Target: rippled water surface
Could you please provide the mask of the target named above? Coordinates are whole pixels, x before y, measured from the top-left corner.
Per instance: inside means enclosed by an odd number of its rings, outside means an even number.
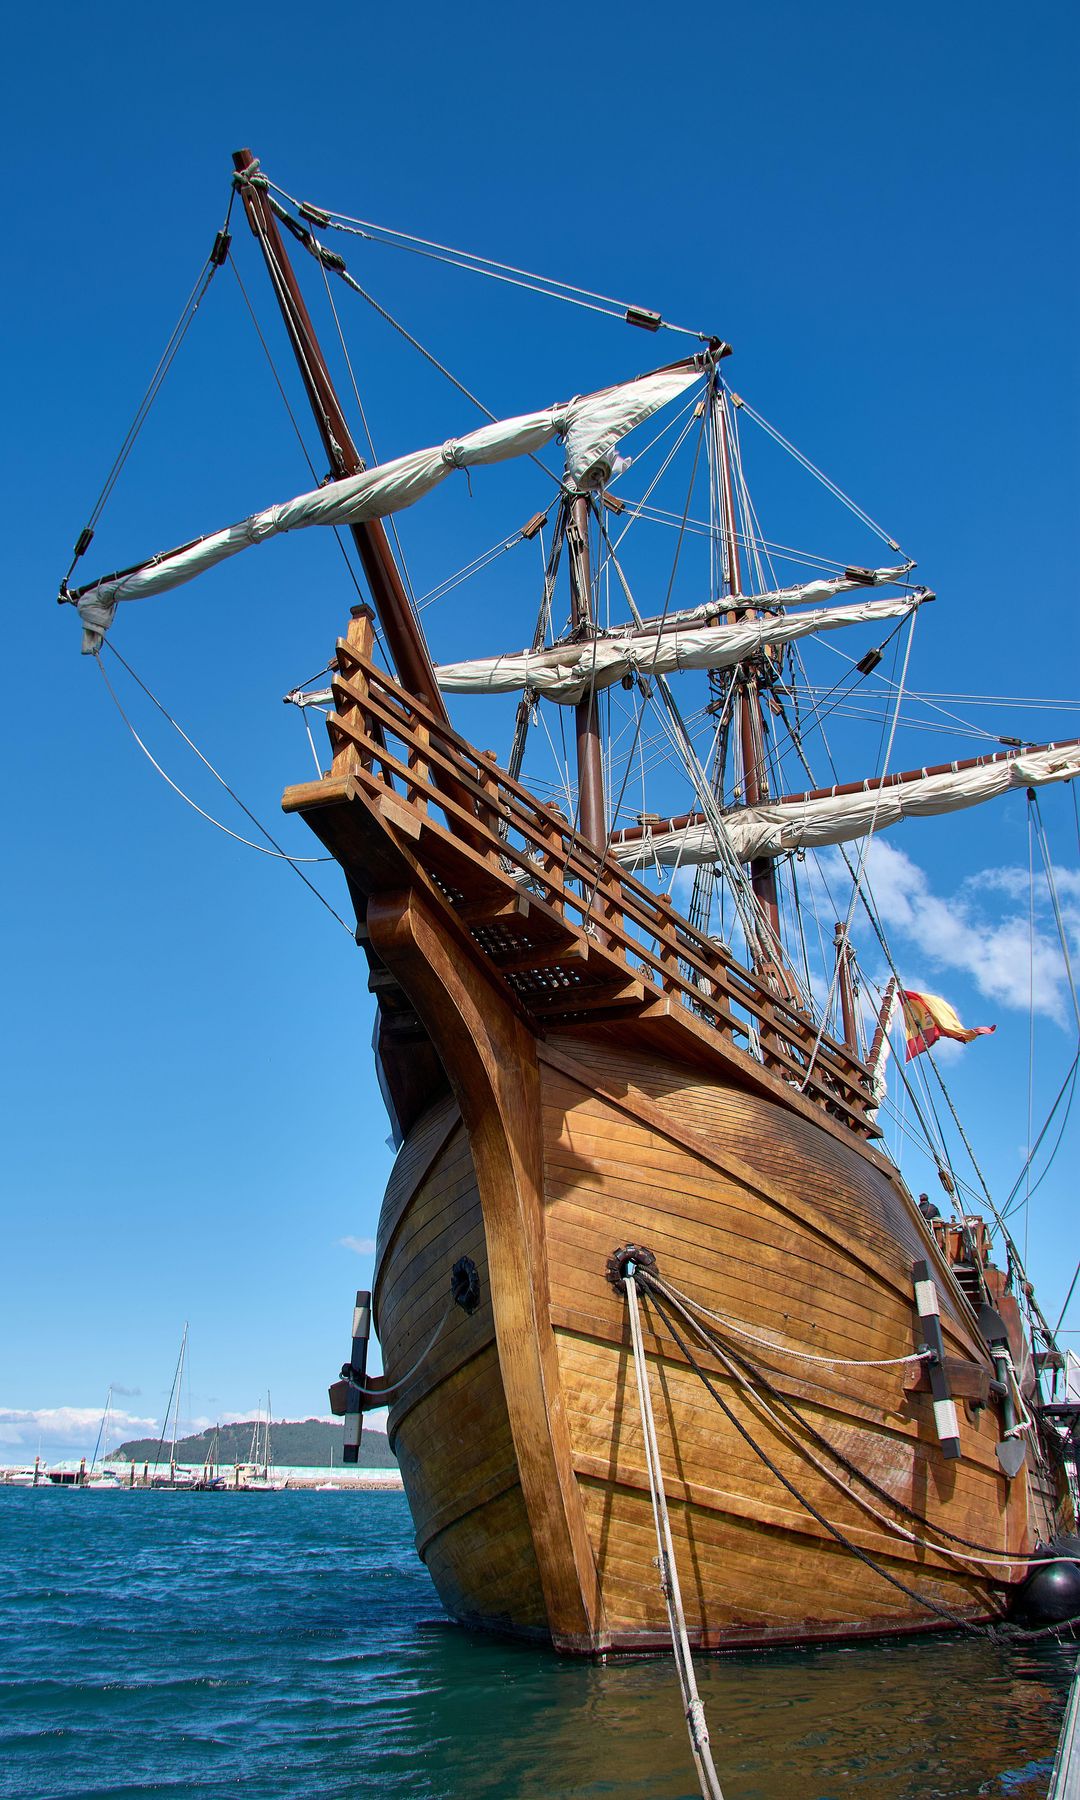
[[[681,1800],[696,1794],[673,1671],[661,1658],[586,1666],[465,1633],[445,1622],[426,1573],[413,1552],[408,1510],[400,1494],[194,1494],[7,1490],[0,1498],[0,1795],[33,1797],[166,1795],[375,1796],[398,1800],[546,1800],[556,1796]],[[1020,1651],[967,1640],[933,1638],[870,1647],[734,1655],[700,1661],[700,1683],[726,1800],[827,1800],[857,1791],[865,1800],[1045,1796],[1076,1651],[1042,1645]]]

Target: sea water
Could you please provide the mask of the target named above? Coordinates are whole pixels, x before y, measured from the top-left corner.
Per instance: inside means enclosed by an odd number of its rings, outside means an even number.
[[[0,1795],[27,1797],[184,1795],[409,1800],[550,1800],[554,1797],[680,1800],[697,1794],[672,1663],[663,1656],[588,1664],[466,1632],[448,1623],[414,1549],[407,1506],[400,1493],[205,1494],[0,1489]],[[1045,1796],[1076,1651],[1044,1643],[1021,1649],[940,1634],[891,1643],[698,1658],[700,1684],[725,1800],[928,1800],[932,1797]]]

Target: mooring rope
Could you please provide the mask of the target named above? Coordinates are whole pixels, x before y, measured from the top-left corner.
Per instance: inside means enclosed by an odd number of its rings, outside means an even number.
[[[958,1537],[916,1512],[875,1482],[801,1415],[791,1401],[779,1391],[749,1359],[722,1345],[715,1335],[699,1324],[688,1309],[673,1303],[707,1349],[716,1356],[777,1431],[786,1436],[803,1457],[827,1479],[842,1487],[848,1496],[888,1530],[913,1545],[955,1561],[1009,1568],[1032,1568],[1071,1559],[1063,1556],[1035,1557],[991,1549]],[[921,1535],[890,1517],[850,1487],[844,1477],[858,1479],[878,1497],[919,1525],[965,1547],[957,1550]],[[796,1435],[794,1423],[819,1447],[833,1456],[843,1474],[826,1466]],[[765,1399],[759,1388],[788,1413],[789,1419],[782,1418]],[[646,1285],[654,1284],[669,1296],[673,1291],[655,1277],[646,1278]],[[1006,1587],[1012,1584],[990,1573],[984,1577]]]
[[[920,1514],[873,1479],[799,1413],[793,1402],[772,1383],[760,1367],[734,1348],[722,1345],[716,1335],[694,1318],[695,1303],[681,1305],[677,1290],[650,1271],[642,1274],[646,1286],[653,1286],[672,1303],[709,1351],[726,1363],[729,1359],[777,1404],[785,1409],[810,1439],[833,1457],[848,1475],[913,1522],[971,1553],[969,1560],[1032,1568],[1062,1561],[1078,1560],[1067,1556],[1033,1557],[1018,1552],[1012,1555],[962,1537]],[[916,1538],[912,1539],[942,1554],[956,1555],[934,1541]],[[696,1307],[697,1311],[712,1317],[704,1307]]]
[[[706,1318],[723,1325],[737,1335],[782,1354],[799,1360],[841,1368],[886,1367],[920,1363],[932,1359],[933,1352],[928,1349],[889,1359],[860,1359],[825,1356],[802,1351],[755,1333],[740,1323],[695,1301],[655,1275],[646,1278],[670,1299],[678,1301],[684,1306]]]
[[[1007,1637],[1029,1642],[1044,1638],[1075,1634],[1076,1619],[1067,1619],[1035,1630],[1000,1618],[989,1626],[975,1623],[914,1589],[886,1569],[835,1525],[787,1478],[726,1403],[667,1312],[653,1271],[636,1267],[634,1281],[650,1295],[658,1315],[686,1361],[743,1440],[783,1486],[842,1548],[846,1549],[881,1578],[951,1626],[973,1636],[996,1638]],[[802,1420],[803,1427],[876,1493],[922,1524],[928,1523],[875,1484]],[[1058,1553],[1048,1558],[1012,1557],[1009,1563],[1035,1567],[1042,1563],[1077,1561],[1075,1557]],[[978,1553],[978,1560],[988,1561],[998,1553],[982,1551],[982,1547],[968,1545]],[[966,1543],[940,1528],[930,1527],[956,1542]],[[785,1400],[776,1390],[770,1390],[777,1400]],[[699,1336],[706,1328],[696,1326]],[[940,1545],[927,1546],[940,1551]]]
[[[787,1491],[823,1529],[827,1534],[883,1580],[947,1623],[972,1635],[983,1636],[986,1628],[973,1623],[951,1609],[922,1594],[881,1566],[876,1560],[822,1514],[819,1510],[780,1469],[723,1398],[670,1317],[658,1293],[652,1287],[643,1271],[639,1280],[649,1292],[657,1312],[686,1361],[741,1438]]]
[[[658,1448],[641,1331],[635,1270],[624,1277],[624,1290],[626,1294],[653,1515],[659,1554],[657,1558],[692,1751],[703,1800],[724,1800],[713,1762],[703,1705],[698,1693],[684,1614]]]

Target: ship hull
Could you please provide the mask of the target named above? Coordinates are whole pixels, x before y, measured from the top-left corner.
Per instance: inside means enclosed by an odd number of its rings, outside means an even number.
[[[286,793],[286,809],[301,814],[345,870],[378,1000],[382,1090],[404,1139],[382,1209],[372,1303],[391,1404],[388,1427],[415,1520],[417,1545],[452,1616],[589,1655],[667,1643],[625,1291],[609,1262],[628,1243],[649,1251],[664,1282],[716,1317],[712,1343],[694,1348],[644,1295],[644,1350],[688,1631],[699,1645],[760,1644],[916,1630],[994,1614],[1036,1531],[1052,1532],[1024,1470],[1007,1481],[995,1452],[1005,1426],[976,1316],[897,1171],[877,1147],[868,1069],[787,998],[781,971],[749,970],[595,849],[372,662],[370,620],[358,612],[338,647],[330,775]],[[914,1285],[928,1264],[939,1292],[943,1360],[932,1377],[913,1356],[926,1337]],[[449,1301],[455,1265],[474,1266],[476,1306]],[[988,1564],[950,1554],[944,1531],[1002,1560]],[[953,1385],[957,1415],[941,1443],[943,1378]]]
[[[661,1056],[624,1027],[530,1034],[439,931],[437,919],[413,894],[369,909],[371,935],[441,1048],[453,1090],[419,1119],[403,1145],[383,1210],[373,1305],[389,1384],[408,1371],[445,1311],[452,1266],[463,1255],[476,1264],[481,1302],[471,1317],[455,1307],[424,1367],[390,1411],[389,1427],[416,1525],[416,1542],[448,1612],[468,1624],[550,1640],[560,1649],[590,1653],[660,1647],[668,1642],[624,1295],[607,1278],[608,1257],[627,1242],[650,1249],[665,1281],[732,1324],[717,1329],[755,1368],[749,1380],[704,1350],[699,1359],[726,1412],[647,1305],[645,1348],[690,1639],[705,1646],[786,1642],[916,1630],[1000,1612],[1002,1569],[955,1561],[903,1539],[892,1526],[936,1538],[935,1526],[1008,1557],[1030,1547],[1027,1483],[1004,1479],[994,1453],[1002,1426],[993,1406],[958,1406],[962,1456],[948,1461],[938,1444],[931,1395],[911,1391],[912,1365],[853,1366],[910,1356],[920,1341],[911,1270],[929,1251],[928,1235],[905,1192],[874,1158],[761,1095]],[[986,1362],[970,1313],[942,1264],[938,1272],[946,1353],[973,1368]],[[806,1433],[809,1426],[916,1518],[868,1490]],[[814,1362],[778,1354],[755,1339],[800,1347]]]

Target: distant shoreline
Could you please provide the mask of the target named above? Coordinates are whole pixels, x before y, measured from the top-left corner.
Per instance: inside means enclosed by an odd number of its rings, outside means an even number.
[[[287,1477],[288,1489],[358,1491],[403,1490],[403,1481],[399,1470],[374,1468],[337,1468],[321,1470],[309,1467],[297,1468],[275,1466],[274,1476]]]
[[[324,1468],[276,1466],[273,1471],[274,1477],[285,1479],[286,1485],[282,1491],[371,1492],[383,1491],[403,1491],[402,1474],[396,1469],[364,1468]],[[26,1475],[26,1465],[2,1465],[0,1469],[0,1492],[7,1486],[14,1491],[26,1491],[25,1484],[11,1479],[16,1475]],[[62,1465],[42,1466],[38,1485],[40,1489],[58,1487],[49,1479],[48,1468]],[[124,1482],[120,1491],[151,1491],[141,1479],[141,1469],[137,1474],[133,1490]],[[77,1491],[94,1491],[84,1487]],[[110,1463],[109,1468],[116,1469],[117,1465]],[[228,1486],[223,1491],[233,1491]],[[68,1491],[60,1487],[56,1491]]]

